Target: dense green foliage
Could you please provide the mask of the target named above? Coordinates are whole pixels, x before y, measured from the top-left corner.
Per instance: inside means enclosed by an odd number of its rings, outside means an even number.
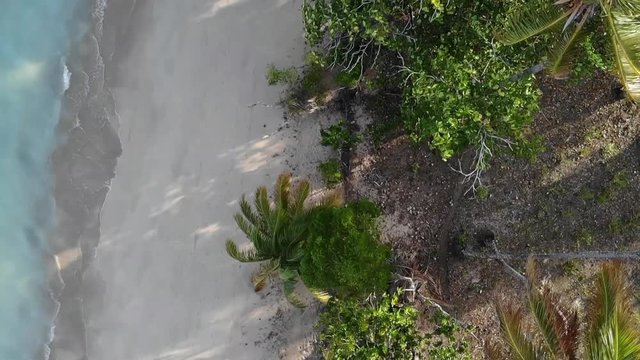
[[[377,218],[380,214],[378,207],[373,203],[367,200],[362,200],[337,208],[319,208],[313,211],[308,224],[309,237],[305,254],[301,261],[300,272],[303,281],[308,287],[329,290],[340,298],[351,297],[361,299],[374,292],[380,293],[386,291],[392,274],[392,269],[389,261],[390,255],[390,247],[379,243],[379,231],[377,225]]]
[[[320,321],[321,332],[320,339],[325,360],[414,360],[414,354],[420,353],[424,339],[416,329],[416,321],[418,313],[414,307],[400,303],[398,294],[391,296],[385,294],[380,298],[364,305],[360,302],[355,300],[338,300],[334,299],[330,301],[325,313],[321,314]]]
[[[335,150],[350,149],[357,144],[359,140],[357,136],[353,134],[347,127],[347,124],[345,120],[340,120],[339,122],[326,128],[321,130],[321,145],[326,146],[330,146]]]
[[[231,240],[226,241],[226,250],[229,255],[240,262],[263,262],[259,269],[251,276],[256,292],[263,288],[271,276],[278,274],[283,282],[285,296],[294,305],[302,307],[303,303],[294,295],[294,289],[298,279],[298,269],[305,252],[305,242],[308,237],[308,228],[304,225],[308,220],[309,212],[322,209],[331,209],[340,205],[341,201],[337,196],[327,196],[312,207],[304,206],[311,190],[309,181],[302,181],[292,190],[291,174],[281,174],[276,182],[271,200],[265,187],[259,187],[256,191],[253,209],[243,195],[240,201],[240,212],[234,216],[237,225],[245,234],[252,244],[250,249],[242,250]]]
[[[447,314],[439,310],[432,316],[431,320],[434,326],[434,330],[426,335],[426,351],[429,355],[429,359],[438,360],[471,360],[471,356],[469,353],[469,345],[465,339],[464,330],[457,321]]]
[[[588,35],[585,35],[580,45],[577,49],[570,76],[571,83],[576,83],[591,76],[596,70],[607,71],[613,68],[613,56],[610,50],[607,36],[604,30],[596,27],[595,29],[591,30]]]
[[[325,183],[328,187],[332,187],[342,182],[343,178],[342,176],[341,165],[339,161],[335,159],[331,159],[326,161],[319,164],[318,168],[323,179]]]
[[[294,306],[304,306],[294,292],[295,286],[300,277],[315,296],[324,301],[329,291],[341,297],[353,296],[361,299],[374,292],[386,292],[391,275],[390,248],[379,243],[379,232],[376,219],[380,214],[378,207],[367,199],[344,205],[335,191],[313,204],[307,202],[311,189],[309,181],[300,181],[296,187],[292,187],[291,174],[281,174],[270,197],[265,186],[257,189],[253,206],[243,197],[240,202],[240,212],[233,218],[253,245],[247,249],[240,249],[231,239],[226,242],[226,250],[231,257],[242,262],[262,262],[261,267],[251,276],[256,292],[264,288],[271,276],[278,275],[282,281],[286,297]]]
[[[324,65],[337,67],[343,72],[354,74],[363,81],[373,76],[384,77],[386,85],[391,83],[403,89],[402,103],[405,128],[416,142],[429,142],[446,160],[468,146],[478,146],[483,143],[491,148],[502,139],[509,139],[524,147],[527,143],[527,128],[537,107],[539,94],[531,76],[520,76],[517,81],[512,78],[533,65],[540,48],[537,43],[532,42],[516,47],[503,46],[492,39],[497,18],[506,12],[512,1],[500,0],[477,1],[469,0],[453,0],[446,3],[408,0],[400,1],[374,1],[316,0],[306,2],[304,11],[307,39]]]

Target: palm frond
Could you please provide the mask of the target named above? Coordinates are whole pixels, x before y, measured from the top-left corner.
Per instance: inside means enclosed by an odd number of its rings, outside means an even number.
[[[327,194],[323,196],[319,203],[319,206],[330,207],[338,207],[342,205],[344,201],[343,198],[342,193],[337,190],[334,190],[327,193]]]
[[[636,72],[640,72],[640,22],[638,19],[638,13],[626,13],[617,7],[608,9],[605,13],[609,22],[610,30],[623,50],[625,57],[627,57]]]
[[[538,288],[538,280],[533,259],[529,259],[527,266],[528,292],[528,300],[530,309],[535,319],[549,353],[554,355],[559,353],[559,337],[555,330],[554,322],[556,317],[549,311],[551,307],[550,303],[554,300],[548,288],[545,287],[542,292]]]
[[[283,283],[283,291],[288,302],[294,306],[300,308],[305,308],[306,304],[301,300],[300,300],[295,292],[295,287],[297,283],[298,279],[296,272],[290,269],[284,268],[280,270],[280,277]]]
[[[266,187],[262,186],[257,188],[254,201],[256,210],[259,215],[264,222],[271,217],[271,207],[268,194]]]
[[[226,250],[229,256],[241,262],[255,262],[264,261],[270,258],[261,254],[257,252],[255,248],[253,248],[246,250],[240,250],[235,243],[231,240],[227,240],[226,245]]]
[[[606,263],[599,274],[596,283],[595,291],[591,299],[587,313],[589,321],[587,336],[586,359],[603,359],[607,360],[628,359],[640,359],[640,330],[634,320],[632,310],[631,295],[627,287],[626,281],[618,263]]]
[[[287,173],[283,173],[279,175],[274,188],[274,192],[273,196],[276,207],[287,210],[289,206],[290,191],[291,181],[291,175]]]
[[[486,341],[484,347],[484,352],[487,358],[491,360],[504,360],[505,358],[504,354],[502,350],[498,345],[497,343],[489,341]]]
[[[625,57],[622,49],[618,43],[614,43],[614,57],[616,61],[617,73],[623,85],[626,92],[631,99],[636,102],[640,101],[640,74],[634,68],[628,58]]]
[[[550,0],[539,0],[537,1],[530,1],[519,9],[507,20],[503,30],[496,34],[497,39],[505,44],[510,45],[520,42],[558,26],[571,14],[571,11],[564,11],[561,7],[556,5]]]
[[[251,207],[251,206],[244,195],[241,198],[239,203],[241,211],[240,211],[242,215],[246,218],[249,223],[256,227],[259,227],[261,223],[260,220],[259,216],[255,213]]]
[[[295,214],[301,214],[304,208],[304,204],[309,195],[311,191],[311,186],[310,182],[306,180],[301,180],[298,184],[293,195],[293,202],[291,211]]]
[[[540,352],[534,344],[527,336],[524,332],[523,319],[522,311],[519,309],[517,310],[499,305],[497,307],[497,311],[503,335],[511,350],[516,359],[523,360],[535,360],[542,359]]]
[[[250,239],[252,238],[253,234],[257,231],[258,231],[256,227],[252,224],[247,221],[246,217],[239,213],[238,213],[234,215],[234,219],[236,223],[236,224],[243,233]]]
[[[636,0],[616,0],[616,8],[626,13],[631,14],[640,14],[640,1]]]
[[[579,327],[577,313],[575,310],[571,311],[563,305],[560,298],[556,295],[552,293],[550,288],[546,285],[542,285],[542,290],[539,290],[539,283],[533,259],[529,259],[527,266],[528,292],[529,305],[543,338],[549,353],[569,360],[573,360],[577,358],[578,346],[579,341],[578,337]]]
[[[299,264],[304,255],[304,236],[307,229],[307,225],[303,223],[292,223],[285,230],[281,236],[287,239],[282,242],[283,247],[280,252],[282,254],[281,259],[284,265],[288,265]]]
[[[568,78],[572,66],[577,54],[577,44],[583,39],[585,35],[582,29],[588,17],[584,17],[572,30],[571,32],[561,32],[562,39],[556,43],[549,56],[549,60],[548,71],[557,79],[564,79]]]
[[[580,341],[580,325],[578,311],[574,309],[568,312],[565,312],[566,318],[565,322],[566,326],[565,331],[561,333],[560,340],[560,346],[563,353],[566,359],[571,360],[577,359]]]
[[[631,98],[635,101],[640,100],[640,23],[635,15],[626,13],[619,8],[612,8],[606,0],[600,0],[605,16],[613,47],[617,70],[625,89]]]
[[[258,292],[262,290],[267,284],[269,278],[278,270],[280,265],[278,260],[272,260],[267,263],[261,264],[259,268],[255,271],[252,274],[251,280],[255,291]]]

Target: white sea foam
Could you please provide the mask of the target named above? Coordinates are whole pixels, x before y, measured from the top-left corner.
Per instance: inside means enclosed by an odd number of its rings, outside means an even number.
[[[48,300],[44,294],[48,285],[46,269],[42,261],[48,251],[46,235],[52,225],[52,208],[49,159],[56,142],[55,130],[59,120],[62,86],[69,87],[69,70],[64,68],[61,57],[68,51],[69,34],[65,25],[70,23],[73,10],[80,2],[89,0],[3,0],[0,15],[0,78],[0,101],[3,111],[3,118],[0,127],[0,233],[0,287],[3,291],[3,298],[0,302],[0,360],[32,360],[48,354],[45,344],[55,330],[51,327]]]
[[[68,90],[68,89],[70,85],[71,73],[66,65],[67,64],[63,65],[63,85],[64,91]]]

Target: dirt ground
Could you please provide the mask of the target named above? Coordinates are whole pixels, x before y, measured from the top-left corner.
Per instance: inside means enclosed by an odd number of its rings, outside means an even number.
[[[577,85],[543,78],[539,83],[542,91],[541,108],[531,129],[532,133],[542,136],[545,150],[534,159],[517,159],[506,149],[492,159],[491,166],[482,176],[483,185],[479,191],[465,193],[470,183],[459,185],[464,177],[452,170],[458,165],[455,158],[446,163],[426,147],[416,147],[399,131],[389,132],[400,113],[382,97],[360,99],[361,105],[370,110],[374,121],[369,143],[361,145],[354,155],[350,181],[354,197],[366,196],[378,202],[383,207],[385,239],[393,245],[396,262],[400,269],[412,269],[413,274],[426,274],[435,279],[434,293],[440,304],[465,326],[472,326],[475,337],[470,337],[475,358],[482,358],[484,342],[496,338],[498,327],[494,303],[507,299],[522,299],[525,286],[497,261],[482,257],[495,254],[493,242],[500,253],[522,258],[532,253],[603,251],[640,251],[640,108],[623,98],[617,79],[598,72],[592,78]],[[588,293],[591,276],[598,268],[597,262],[589,260],[545,260],[539,262],[539,269],[569,301],[585,298]],[[639,265],[637,260],[628,262],[626,267],[635,286],[640,286]],[[509,264],[522,273],[526,260],[510,260]],[[376,129],[386,128],[386,136],[378,137]],[[425,323],[429,306],[423,305]]]

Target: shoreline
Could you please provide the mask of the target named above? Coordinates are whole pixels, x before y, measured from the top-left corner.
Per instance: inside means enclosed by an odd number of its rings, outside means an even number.
[[[94,256],[99,240],[100,212],[115,173],[116,162],[122,151],[118,133],[119,120],[113,97],[106,84],[109,78],[118,30],[124,25],[117,22],[119,7],[127,6],[125,1],[111,0],[108,5],[103,0],[94,0],[88,7],[88,32],[72,43],[65,65],[69,72],[69,86],[63,95],[60,119],[56,130],[61,141],[51,154],[51,165],[53,176],[55,207],[55,225],[49,243],[52,254],[47,262],[49,273],[49,296],[53,302],[51,335],[49,345],[49,359],[86,359],[86,340],[81,287],[84,272]],[[135,5],[135,1],[130,4],[132,10]]]
[[[56,228],[51,244],[55,257],[49,263],[52,295],[60,304],[55,323],[50,360],[127,358],[156,359],[159,354],[174,351],[176,360],[197,353],[236,359],[293,359],[310,350],[317,307],[312,306],[301,314],[284,303],[277,286],[266,291],[271,295],[255,294],[248,279],[254,266],[239,266],[224,253],[224,238],[239,235],[232,223],[233,203],[244,193],[251,193],[258,185],[269,185],[282,170],[290,169],[301,175],[317,176],[315,164],[327,157],[316,136],[327,119],[291,126],[279,107],[255,107],[250,104],[278,103],[279,89],[267,86],[263,76],[268,63],[302,62],[301,5],[298,0],[228,3],[203,12],[198,2],[186,2],[180,6],[164,2],[110,0],[105,11],[94,11],[90,33],[73,46],[66,62],[72,77],[69,90],[65,94],[59,132],[68,138],[51,156],[55,178]],[[184,194],[170,206],[183,207],[181,215],[171,218],[163,194],[149,193],[143,182],[148,177],[169,186],[194,186],[191,194]],[[158,124],[153,108],[165,102],[171,107],[163,111],[182,117],[178,128],[172,118]],[[169,64],[168,57],[178,62],[192,62],[208,56],[216,59],[212,65],[199,63],[195,68]],[[148,49],[159,31],[166,31],[166,40],[173,48]],[[180,104],[191,97],[201,99],[193,104],[206,104],[205,95],[214,103],[193,113],[193,107]],[[156,289],[163,273],[173,285],[159,296]],[[143,337],[141,325],[131,320],[150,313],[142,321],[155,322]],[[230,40],[218,30],[236,26],[234,39]],[[168,82],[163,75],[181,70],[185,75]],[[146,298],[146,307],[132,312],[129,306]],[[173,235],[165,241],[148,242],[151,237],[162,237],[167,230]],[[136,279],[149,272],[157,274],[130,283],[123,278]],[[267,23],[247,26],[259,15]],[[122,250],[116,244],[124,239],[132,243]],[[153,59],[167,58],[159,69]],[[139,231],[140,226],[154,226],[157,230]],[[205,192],[210,199],[197,197],[196,190]],[[154,258],[164,259],[165,265],[157,267]],[[207,323],[210,316],[227,320]],[[184,44],[186,37],[188,50],[174,50]],[[175,134],[158,143],[164,133]],[[174,98],[171,91],[180,91],[182,97]],[[208,203],[218,204],[219,213]]]

